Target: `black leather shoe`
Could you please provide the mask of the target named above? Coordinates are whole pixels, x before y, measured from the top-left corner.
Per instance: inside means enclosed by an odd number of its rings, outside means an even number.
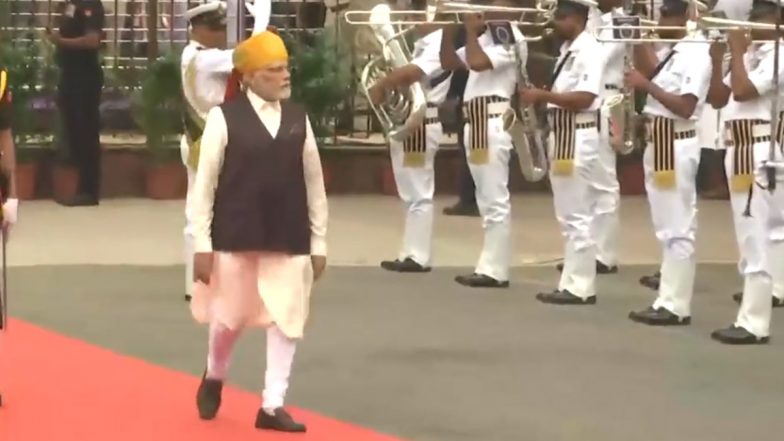
[[[219,380],[207,379],[205,372],[197,392],[197,406],[200,418],[204,420],[210,420],[215,418],[220,407],[222,394],[223,381]]]
[[[443,213],[444,215],[453,216],[479,217],[480,215],[478,207],[475,204],[473,205],[460,204],[459,202],[452,206],[444,208]]]
[[[772,297],[772,307],[776,308],[780,307],[784,307],[784,299],[781,299],[776,297]],[[732,297],[735,302],[739,304],[741,303],[743,298],[743,292],[739,292],[734,294],[733,295]]]
[[[562,305],[591,305],[596,304],[597,299],[595,295],[584,299],[573,294],[567,290],[561,291],[557,290],[549,293],[540,293],[536,295],[536,299],[544,303]]]
[[[85,194],[79,194],[71,199],[67,200],[58,201],[61,205],[69,207],[74,207],[95,206],[99,205],[98,198]]]
[[[650,307],[642,311],[634,312],[629,313],[629,317],[632,321],[654,326],[667,326],[688,325],[692,322],[690,317],[681,317],[664,308],[657,308]]]
[[[767,344],[769,341],[769,337],[758,337],[743,328],[732,325],[727,328],[714,331],[711,335],[711,338],[725,344],[741,345],[758,344]]]
[[[382,261],[380,266],[384,269],[390,271],[396,272],[413,273],[417,273],[430,272],[432,268],[423,266],[418,263],[411,258],[407,258],[402,261],[398,260],[390,261]]]
[[[613,274],[618,272],[618,265],[608,266],[601,262],[602,261],[596,260],[596,274]],[[562,272],[564,267],[564,263],[560,263],[556,266],[558,273]]]
[[[470,275],[463,275],[455,277],[455,281],[463,286],[481,288],[505,288],[509,287],[509,281],[500,281],[486,275],[475,273]]]
[[[260,429],[271,430],[285,432],[306,432],[306,425],[294,421],[293,419],[284,408],[281,407],[274,410],[274,415],[271,415],[262,408],[258,411],[255,423],[255,428]]]
[[[661,274],[658,270],[654,275],[644,276],[639,279],[639,283],[644,286],[650,289],[654,290],[658,290],[660,285],[660,280]]]

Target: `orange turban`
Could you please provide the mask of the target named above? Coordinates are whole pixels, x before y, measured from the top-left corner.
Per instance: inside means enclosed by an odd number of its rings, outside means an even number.
[[[272,63],[288,60],[288,53],[285,44],[279,35],[269,30],[253,36],[239,44],[236,48],[233,55],[233,63],[236,70],[243,74],[262,69]]]

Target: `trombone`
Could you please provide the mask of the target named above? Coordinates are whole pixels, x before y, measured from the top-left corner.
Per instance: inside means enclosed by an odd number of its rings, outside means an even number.
[[[550,23],[556,2],[551,0],[539,0],[535,8],[479,5],[454,1],[440,1],[433,5],[428,5],[427,10],[398,10],[390,11],[390,16],[392,20],[383,24],[404,25],[414,26],[423,24],[448,25],[459,23],[459,14],[495,12],[520,14],[520,19],[515,21],[505,20],[485,20],[489,22],[505,22],[515,26],[544,26]],[[381,23],[373,20],[371,15],[372,11],[349,11],[344,14],[346,22],[352,25],[376,25]],[[454,20],[435,20],[434,17],[439,14],[454,15]],[[538,14],[543,20],[533,21],[524,20],[526,14]]]
[[[744,31],[748,33],[752,30],[777,30],[775,24],[753,22],[706,16],[700,16],[695,26],[660,26],[650,20],[640,19],[640,26],[599,26],[594,31],[594,36],[599,42],[636,43],[654,42],[669,43],[685,42],[690,43],[699,43],[726,42],[728,37],[726,32],[735,30]],[[696,38],[686,39],[664,39],[651,36],[649,33],[662,30],[682,30],[688,33],[698,32],[707,38],[701,39]],[[621,35],[643,33],[648,30],[649,35],[642,35],[638,38],[603,38],[599,35],[606,29],[618,30]],[[758,43],[775,42],[775,40],[754,40]],[[712,32],[720,32],[714,35],[707,35]]]

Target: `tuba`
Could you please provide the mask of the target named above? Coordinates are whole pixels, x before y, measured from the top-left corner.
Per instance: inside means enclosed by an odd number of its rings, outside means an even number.
[[[524,106],[519,104],[509,108],[503,115],[504,128],[510,135],[515,148],[523,177],[530,182],[538,182],[547,174],[549,166],[546,147],[548,138],[548,128],[540,123],[534,105]],[[522,63],[518,45],[512,44],[515,56],[518,86],[522,88],[532,87],[526,72],[526,68]],[[509,42],[504,43],[508,49]],[[509,40],[514,40],[511,34]]]
[[[382,3],[372,8],[370,12],[370,22],[369,26],[374,42],[381,46],[380,53],[368,62],[361,72],[360,81],[360,86],[371,108],[379,120],[385,133],[388,137],[402,142],[415,130],[422,126],[426,113],[427,104],[425,92],[421,84],[417,82],[406,88],[395,90],[388,94],[387,99],[381,104],[375,105],[371,102],[369,92],[372,86],[391,70],[409,64],[412,59],[411,49],[404,38],[413,27],[406,30],[396,29],[391,23],[391,8],[386,4]]]

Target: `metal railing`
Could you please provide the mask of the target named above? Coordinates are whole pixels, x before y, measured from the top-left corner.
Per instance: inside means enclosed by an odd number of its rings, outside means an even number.
[[[188,42],[188,25],[184,12],[199,2],[192,0],[102,0],[105,15],[102,53],[105,77],[105,96],[112,97],[127,95],[138,88],[144,70],[150,62],[167,53],[181,51]],[[11,40],[12,44],[45,38],[44,31],[48,28],[57,29],[66,3],[61,0],[0,0],[0,27]],[[337,15],[328,13],[327,8],[322,0],[273,0],[270,24],[289,34],[313,33],[322,32],[325,26],[335,28],[338,39],[341,26]],[[357,106],[357,96],[347,96],[342,112],[350,114],[350,122],[334,124],[342,134],[352,137],[359,132],[367,138],[374,124],[375,116],[362,105]],[[347,56],[354,72],[359,57],[350,51]],[[249,34],[252,27],[251,17],[246,26]]]

